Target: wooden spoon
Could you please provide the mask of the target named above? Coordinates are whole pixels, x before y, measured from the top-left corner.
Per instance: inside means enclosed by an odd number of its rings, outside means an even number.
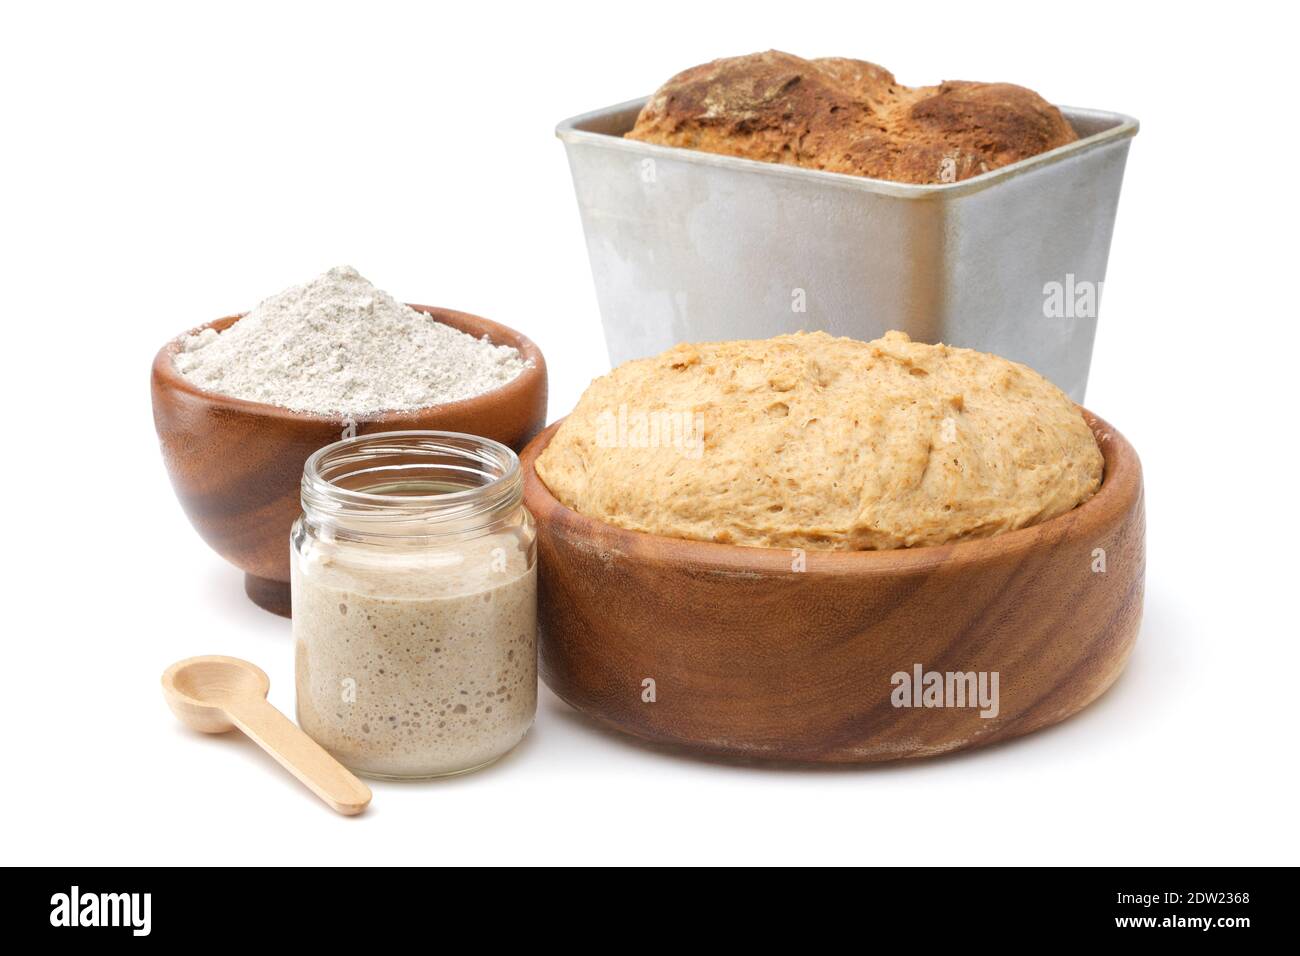
[[[261,669],[246,661],[226,656],[199,656],[172,664],[162,675],[162,688],[169,707],[184,724],[203,733],[224,733],[237,727],[285,767],[335,811],[349,816],[362,812],[371,800],[371,790],[266,700],[270,680]]]

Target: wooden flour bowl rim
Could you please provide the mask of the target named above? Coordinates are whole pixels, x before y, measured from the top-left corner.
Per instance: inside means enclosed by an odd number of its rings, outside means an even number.
[[[184,377],[175,367],[172,357],[179,351],[182,338],[210,327],[222,332],[245,314],[228,316],[203,324],[175,337],[159,350],[153,362],[154,379],[167,389],[185,393],[205,402],[248,415],[313,425],[332,425],[344,421],[369,424],[405,422],[433,411],[469,417],[494,407],[522,401],[537,385],[537,379],[547,373],[541,350],[525,335],[504,325],[470,313],[419,304],[408,304],[412,308],[458,330],[479,338],[486,335],[493,344],[514,346],[528,364],[514,379],[497,388],[466,399],[409,409],[350,416],[333,414],[327,415],[295,411],[284,407],[237,398],[201,388]]]
[[[1104,455],[1103,483],[1095,496],[1070,511],[1032,526],[991,537],[916,548],[870,551],[838,551],[805,549],[808,570],[821,574],[854,576],[883,575],[922,571],[940,566],[975,565],[1013,559],[1028,552],[1052,547],[1064,541],[1093,540],[1100,542],[1133,508],[1142,495],[1141,465],[1136,451],[1118,431],[1086,409],[1081,409]],[[789,573],[792,549],[751,547],[668,537],[625,529],[576,512],[555,498],[535,471],[534,464],[564,419],[560,419],[538,434],[521,455],[525,481],[525,502],[539,523],[558,521],[567,527],[569,537],[597,541],[604,551],[653,556],[658,562],[685,565],[727,573],[754,574]]]

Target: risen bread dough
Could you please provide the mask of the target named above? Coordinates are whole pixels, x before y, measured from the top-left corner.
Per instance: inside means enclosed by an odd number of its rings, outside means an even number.
[[[1071,509],[1096,493],[1102,479],[1103,457],[1080,411],[1059,389],[1026,366],[973,350],[913,343],[899,331],[869,343],[817,333],[753,340],[676,346],[656,357],[628,362],[592,383],[536,462],[536,472],[560,502],[585,515],[628,529],[674,537],[761,547],[861,550],[922,546],[993,535],[1043,521]]]

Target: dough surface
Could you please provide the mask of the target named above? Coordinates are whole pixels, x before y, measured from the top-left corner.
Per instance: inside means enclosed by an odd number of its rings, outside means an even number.
[[[1079,409],[1056,387],[1026,366],[978,351],[912,342],[899,331],[867,343],[818,332],[755,340],[679,345],[655,357],[628,362],[593,382],[535,463],[537,474],[561,503],[585,515],[628,529],[673,537],[758,547],[863,550],[924,546],[987,537],[1040,522],[1070,510],[1093,495],[1100,486],[1104,459]]]

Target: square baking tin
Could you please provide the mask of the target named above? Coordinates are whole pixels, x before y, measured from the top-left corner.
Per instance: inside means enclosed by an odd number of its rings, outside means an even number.
[[[995,353],[1032,366],[1081,403],[1084,398],[1099,303],[1127,154],[1138,121],[1114,112],[1061,108],[1081,138],[1073,143],[960,182],[924,186],[898,183],[625,140],[645,100],[637,100],[567,119],[556,129],[567,150],[583,224],[611,363],[656,354],[678,342],[765,337],[805,329],[868,340],[898,328],[920,341],[946,343]]]

